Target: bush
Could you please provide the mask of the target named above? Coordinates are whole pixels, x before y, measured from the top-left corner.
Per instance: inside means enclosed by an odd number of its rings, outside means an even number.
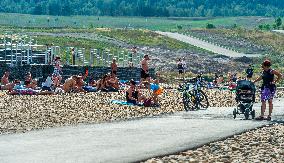
[[[207,22],[206,28],[208,29],[212,29],[216,28],[214,24],[208,23]]]
[[[182,28],[182,25],[177,25],[178,30],[182,30],[183,26]]]

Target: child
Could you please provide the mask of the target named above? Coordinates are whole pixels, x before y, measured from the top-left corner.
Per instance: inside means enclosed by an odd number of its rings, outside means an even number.
[[[158,96],[162,94],[163,92],[162,86],[161,88],[159,85],[158,80],[154,80],[156,81],[153,83],[146,82],[145,81],[144,86],[149,89],[150,92],[152,89],[152,97],[151,97],[153,100],[155,106],[160,106],[160,104],[158,102]]]

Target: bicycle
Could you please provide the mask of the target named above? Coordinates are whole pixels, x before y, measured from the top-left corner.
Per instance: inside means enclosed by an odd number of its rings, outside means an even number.
[[[199,76],[196,78],[192,79],[187,83],[184,84],[181,89],[183,94],[183,102],[184,108],[186,111],[193,110],[207,109],[209,106],[208,98],[207,95],[200,89],[205,86],[203,86],[202,78],[203,77]]]

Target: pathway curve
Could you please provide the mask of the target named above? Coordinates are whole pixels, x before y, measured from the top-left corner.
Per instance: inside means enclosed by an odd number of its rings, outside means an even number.
[[[156,32],[162,35],[167,36],[174,39],[185,42],[186,43],[193,45],[212,52],[217,54],[224,55],[230,57],[244,57],[242,56],[251,57],[258,57],[262,55],[258,54],[250,54],[240,53],[220,47],[210,43],[194,38],[193,37],[177,33],[167,32],[165,32],[158,31]]]

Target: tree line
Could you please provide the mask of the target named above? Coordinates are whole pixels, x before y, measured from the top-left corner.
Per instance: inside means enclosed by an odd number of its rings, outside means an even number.
[[[197,17],[228,16],[273,16],[275,17],[284,16],[284,5],[283,0],[0,0],[0,12],[19,13],[42,15],[62,15],[62,16],[79,15],[114,16],[136,16],[153,17],[157,16],[162,17]]]

